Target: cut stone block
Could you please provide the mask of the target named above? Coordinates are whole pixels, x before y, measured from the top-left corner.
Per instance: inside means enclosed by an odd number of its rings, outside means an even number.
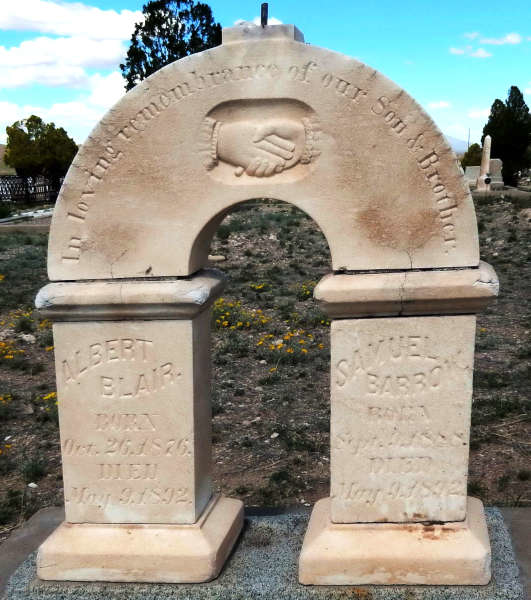
[[[406,92],[369,66],[349,57],[304,43],[302,35],[293,25],[247,26],[223,30],[223,44],[166,65],[122,97],[100,121],[74,159],[55,207],[49,242],[48,272],[51,281],[187,276],[206,266],[211,238],[229,209],[252,198],[273,198],[293,204],[311,216],[327,238],[334,271],[450,267],[477,267],[479,260],[477,228],[472,198],[450,146],[431,119]]]
[[[465,517],[475,330],[475,316],[458,316],[352,319],[333,321],[331,327],[331,520],[336,523],[383,522],[462,521]]]
[[[190,320],[57,323],[53,325],[65,495],[66,521],[73,523],[195,523],[211,497],[211,425],[209,395],[209,354],[210,316],[208,311]]]
[[[498,295],[499,287],[498,278],[492,266],[480,260],[479,267],[474,269],[386,272],[382,273],[330,274],[323,277],[314,290],[314,296],[322,309],[332,318],[341,318],[375,316],[406,316],[444,314],[468,314],[480,312]]]
[[[403,584],[412,585],[486,585],[489,581],[491,556],[488,532],[482,503],[477,499],[468,497],[467,519],[459,523],[448,523],[440,525],[375,523],[359,524],[335,524],[330,519],[330,498],[316,502],[304,540],[299,562],[299,581],[304,584],[321,585]]]
[[[37,560],[37,576],[45,580],[186,583],[208,582],[218,575],[243,526],[243,504],[239,500],[215,497],[208,505],[199,521],[192,525],[176,525],[79,524],[63,523],[40,547]]]
[[[425,585],[312,586],[299,584],[296,565],[306,529],[310,510],[300,507],[295,511],[267,516],[247,516],[245,529],[218,578],[208,583],[171,585],[163,584],[92,582],[44,581],[36,577],[36,553],[31,554],[10,578],[6,592],[6,600],[120,600],[512,600],[528,600],[520,580],[510,536],[499,509],[492,507],[484,508],[492,550],[491,577],[489,584],[480,586],[454,585],[445,586]],[[525,560],[526,540],[524,530],[519,535],[522,551],[521,558]],[[528,515],[521,514],[523,521]]]
[[[36,307],[52,321],[85,321],[141,319],[181,319],[192,318],[209,307],[220,294],[225,284],[225,278],[221,272],[213,269],[204,269],[188,279],[136,280],[105,280],[85,282],[57,282],[48,284],[39,291],[36,298]]]

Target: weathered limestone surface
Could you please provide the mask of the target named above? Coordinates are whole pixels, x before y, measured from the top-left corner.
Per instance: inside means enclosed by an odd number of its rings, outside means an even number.
[[[478,269],[465,269],[426,271],[405,271],[390,273],[329,274],[324,277],[314,289],[314,297],[329,316],[335,318],[396,315],[470,314],[481,311],[498,295],[499,283],[496,273],[490,265],[481,261]]]
[[[54,334],[64,480],[66,520],[73,523],[194,523],[211,497],[210,462],[210,407],[208,391],[209,349],[209,313],[204,313],[192,320],[161,321],[54,323]]]
[[[335,524],[330,519],[330,499],[321,500],[315,505],[305,538],[300,560],[299,581],[304,584],[323,585],[375,584],[440,585],[486,585],[491,577],[491,555],[489,539],[482,502],[477,499],[468,497],[467,517],[464,522],[428,526],[420,524],[411,524],[406,527],[395,524]]]
[[[88,581],[121,581],[175,583],[195,583],[209,581],[218,575],[243,526],[243,505],[239,500],[215,497],[206,509],[197,523],[190,525],[179,525],[78,524],[63,523],[40,547],[37,559],[37,576],[45,580]]]
[[[241,528],[241,502],[210,499],[209,307],[223,285],[221,275],[205,270],[210,238],[233,205],[254,198],[276,198],[297,205],[315,220],[328,240],[335,272],[316,287],[316,298],[333,318],[331,340],[331,498],[316,505],[301,555],[300,572],[303,583],[485,583],[490,576],[488,539],[481,505],[466,498],[475,316],[499,291],[493,268],[479,262],[476,220],[471,196],[450,147],[428,116],[403,90],[369,67],[353,59],[302,43],[303,36],[294,26],[256,27],[248,25],[223,31],[224,45],[170,64],[134,88],[98,124],[72,164],[53,215],[47,268],[52,282],[40,292],[36,303],[54,322],[67,522],[40,548],[39,576],[52,579],[183,582],[204,580],[216,576]],[[430,521],[447,523],[426,530]]]
[[[331,498],[331,520],[337,523],[375,522],[462,521],[465,517],[475,326],[475,316],[447,316],[443,317],[422,317],[333,320],[331,327]]]
[[[36,577],[35,555],[30,555],[11,578],[6,591],[6,600],[160,600],[346,600],[414,600],[526,600],[527,596],[522,589],[509,533],[499,509],[487,506],[485,510],[492,553],[492,578],[489,584],[477,586],[463,585],[372,585],[368,586],[302,585],[298,582],[296,568],[303,537],[307,526],[310,509],[300,508],[296,511],[272,516],[248,516],[245,529],[232,554],[217,579],[201,585],[191,584],[172,585],[151,583],[130,583],[43,581]],[[427,545],[430,536],[433,546],[438,543],[435,533],[438,527],[420,526],[421,537]],[[403,560],[406,553],[396,547],[397,561]],[[381,554],[385,549],[381,547],[376,550]],[[356,551],[350,546],[349,552]],[[415,535],[412,530],[411,540]]]
[[[36,307],[50,319],[64,321],[84,321],[138,319],[180,319],[191,318],[210,307],[224,287],[225,278],[220,271],[211,269],[201,271],[189,279],[137,280],[109,280],[85,282],[58,282],[47,285],[40,290],[36,298]]]
[[[218,272],[206,271],[186,280],[59,282],[42,288],[36,302],[42,313],[53,320],[66,520],[39,548],[38,575],[44,579],[73,580],[187,582],[207,581],[217,575],[242,529],[242,502],[212,497],[211,462],[210,353],[210,305],[223,289],[223,278]]]
[[[297,41],[301,37],[293,27],[237,28],[225,32],[223,45],[168,65],[131,90],[99,123],[79,152],[67,176],[55,210],[50,234],[49,275],[51,280],[176,276],[189,275],[206,265],[210,237],[228,210],[241,201],[263,197],[289,201],[308,213],[321,228],[330,245],[334,270],[423,268],[478,265],[477,231],[472,200],[451,148],[429,117],[409,95],[375,70],[351,58]]]

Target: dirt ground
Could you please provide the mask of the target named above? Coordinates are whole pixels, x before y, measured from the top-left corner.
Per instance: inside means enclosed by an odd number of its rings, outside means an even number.
[[[243,499],[247,506],[310,504],[329,492],[329,322],[312,299],[313,286],[331,269],[328,247],[322,234],[305,214],[285,204],[252,202],[238,208],[225,219],[212,242],[211,254],[223,259],[212,263],[230,276],[226,292],[214,305],[212,324],[214,378],[212,388],[215,485],[222,493]],[[482,259],[495,266],[501,281],[501,298],[478,319],[471,443],[469,491],[489,504],[520,506],[531,504],[529,405],[531,354],[531,290],[530,201],[497,197],[476,200],[480,234]],[[11,233],[0,235],[0,540],[40,507],[63,503],[51,325],[32,310],[33,297],[45,281],[46,234]]]

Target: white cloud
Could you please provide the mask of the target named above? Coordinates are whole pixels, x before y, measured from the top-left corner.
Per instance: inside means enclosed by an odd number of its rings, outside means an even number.
[[[437,102],[432,102],[428,103],[428,107],[434,109],[442,109],[451,107],[451,103],[446,101],[435,101]]]
[[[527,88],[525,88],[524,93],[527,95],[531,95],[531,83],[530,81]]]
[[[120,99],[125,94],[125,82],[121,74],[116,71],[106,76],[98,74],[93,75],[90,82],[91,92],[88,98],[88,103],[94,106],[108,108]]]
[[[139,11],[122,10],[118,12],[114,10],[104,10],[78,2],[55,2],[51,0],[15,0],[7,2],[3,1],[0,13],[0,29],[23,31],[34,31],[62,36],[79,36],[86,37],[96,40],[126,40],[130,38],[133,32],[135,23],[143,21],[143,14]]]
[[[0,143],[6,143],[5,126],[10,125],[15,121],[26,118],[33,114],[40,116],[46,121],[52,121],[59,127],[64,127],[68,133],[72,137],[79,143],[83,142],[89,130],[96,124],[110,107],[125,93],[124,86],[124,81],[118,72],[113,72],[106,76],[98,74],[94,75],[88,79],[88,91],[82,94],[74,101],[53,104],[48,108],[36,105],[20,105],[10,102],[0,102]]]
[[[488,108],[484,109],[473,109],[471,110],[467,113],[469,118],[474,119],[480,119],[487,118],[490,114],[490,110],[491,109]]]
[[[475,49],[474,51],[472,45],[468,45],[463,48],[459,48],[451,47],[449,50],[450,53],[456,55],[465,55],[478,58],[486,58],[492,56],[492,54],[486,51],[482,48]]]
[[[486,44],[495,45],[516,44],[521,43],[523,39],[521,35],[513,32],[514,33],[509,33],[504,36],[500,38],[482,38],[479,43]]]
[[[133,35],[134,23],[143,20],[142,12],[123,10],[119,12],[112,10],[104,10],[78,2],[65,2],[49,0],[3,0],[0,12],[0,29],[34,31],[56,35],[61,37],[40,36],[24,41],[17,46],[10,47],[0,46],[0,79],[3,88],[13,88],[36,84],[48,86],[64,86],[76,88],[90,87],[88,69],[116,69],[126,54],[126,41]]]
[[[39,37],[34,39],[25,41],[18,46],[7,48],[0,46],[0,80],[5,88],[11,88],[38,83],[43,85],[79,87],[88,83],[88,76],[85,71],[86,68],[96,68],[101,69],[116,68],[125,55],[126,50],[119,40],[102,40],[98,41],[83,37],[57,38]]]
[[[462,34],[464,37],[472,40],[478,37],[479,36],[479,32],[470,32]]]
[[[482,48],[479,48],[473,52],[470,53],[470,56],[478,58],[486,58],[491,56],[493,55]]]

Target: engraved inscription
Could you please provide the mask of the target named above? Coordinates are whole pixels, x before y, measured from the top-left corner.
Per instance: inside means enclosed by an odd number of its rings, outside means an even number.
[[[283,79],[287,87],[278,87],[281,98],[267,100],[271,103],[291,102],[294,95],[289,89],[289,85],[314,86],[338,97],[344,108],[363,109],[372,117],[383,121],[391,134],[404,141],[404,149],[411,153],[417,169],[424,175],[433,195],[444,249],[447,254],[457,247],[456,224],[459,203],[448,182],[444,181],[438,166],[447,150],[425,142],[433,133],[417,129],[409,114],[401,114],[395,99],[370,90],[366,74],[360,82],[353,76],[331,72],[325,66],[313,60],[304,63],[280,66],[273,63],[251,63],[224,66],[212,71],[177,72],[178,81],[168,89],[149,94],[144,105],[127,116],[122,123],[105,122],[105,133],[99,146],[95,151],[96,157],[90,165],[76,165],[87,174],[79,196],[68,206],[67,218],[73,229],[64,242],[62,262],[73,265],[78,264],[85,246],[90,245],[87,237],[86,222],[96,198],[99,186],[128,151],[130,144],[139,136],[148,132],[152,124],[172,105],[193,100],[198,95],[223,86],[232,87],[227,97],[235,98],[247,96],[238,88],[244,82],[257,81],[275,83]],[[261,107],[252,118],[240,118],[237,110],[229,120],[218,119],[209,111],[198,134],[198,146],[205,165],[214,175],[220,165],[230,168],[231,177],[221,178],[226,183],[241,183],[269,177],[275,182],[292,181],[284,174],[302,176],[305,165],[315,162],[320,152],[320,127],[315,114],[293,118],[282,110],[273,115],[264,115]],[[260,105],[261,100],[249,99],[232,101]]]
[[[384,96],[380,96],[377,100],[375,104],[371,107],[371,111],[376,115],[381,115],[385,123],[389,126],[392,131],[398,135],[402,133],[407,126],[405,122],[399,117],[395,111],[389,108],[390,100]]]
[[[94,441],[82,442],[72,438],[65,439],[62,445],[63,456],[89,457],[103,455],[117,457],[184,457],[191,456],[190,442],[188,438],[179,439],[154,437],[146,438],[126,438],[108,437],[98,443]]]
[[[346,430],[332,437],[332,448],[345,451],[355,456],[363,456],[367,451],[388,450],[386,451],[435,448],[440,449],[467,446],[467,435],[462,431],[449,431],[433,430],[423,428],[417,431],[409,432],[400,431],[395,429],[391,432],[387,430],[380,431],[376,430],[372,433],[368,433],[364,435],[358,435]]]
[[[412,396],[441,386],[442,367],[438,362],[439,358],[432,351],[433,343],[428,336],[412,335],[400,335],[396,336],[381,337],[374,340],[368,340],[366,344],[361,344],[359,340],[354,337],[354,344],[349,358],[342,358],[335,364],[335,383],[342,388],[350,379],[363,375],[364,388],[368,394],[383,396]],[[412,365],[414,369],[412,373],[402,373],[384,374],[376,372],[376,368],[387,365],[404,364],[409,369]],[[425,366],[422,370],[418,368],[423,362]]]
[[[163,389],[167,386],[175,383],[177,375],[174,369],[173,363],[165,363],[159,367],[151,369],[151,371],[137,374],[131,374],[127,377],[120,377],[100,376],[100,391],[101,397],[108,399],[118,398],[122,400],[129,399],[152,394],[157,391]]]
[[[160,415],[145,413],[140,414],[118,413],[97,413],[95,416],[95,427],[96,431],[112,431],[125,432],[132,431],[136,432],[145,431],[156,431],[156,422]]]
[[[112,363],[116,361],[133,361],[137,363],[146,362],[150,359],[149,351],[153,344],[151,340],[124,338],[117,338],[91,344],[83,350],[76,350],[71,358],[63,360],[61,364],[62,368],[62,373],[64,380],[67,384],[77,382],[86,373],[99,366],[108,363]]]
[[[88,487],[72,487],[69,492],[65,497],[65,504],[91,505],[104,510],[112,504],[133,505],[182,504],[181,503],[191,504],[191,500],[188,488],[160,487],[145,488],[138,490],[128,487],[124,488],[115,496],[107,492],[98,492]]]
[[[403,483],[399,481],[390,481],[379,486],[365,486],[359,482],[345,482],[343,481],[338,484],[338,489],[333,495],[333,497],[340,497],[344,502],[361,503],[372,505],[389,500],[402,500],[424,498],[432,496],[461,496],[463,493],[463,482],[458,480],[446,481],[427,481],[418,479],[410,483]]]
[[[135,504],[139,505],[146,504],[178,504],[183,503],[190,504],[191,500],[188,488],[160,487],[155,488],[146,488],[140,491],[135,490],[131,488],[124,488],[119,495],[118,502],[121,504]]]
[[[446,184],[442,180],[436,166],[440,161],[440,156],[434,148],[427,152],[422,144],[426,134],[422,132],[406,140],[406,146],[411,153],[415,155],[417,167],[424,175],[435,197],[435,201],[442,227],[442,234],[445,246],[445,252],[448,253],[448,248],[456,247],[455,228],[455,213],[458,207],[452,195],[448,192]],[[391,106],[391,99],[381,95],[371,107],[371,113],[380,116],[389,127],[392,132],[399,136],[407,129],[407,123]]]
[[[193,453],[193,419],[189,413],[188,383],[183,375],[191,365],[182,347],[183,333],[190,333],[179,323],[155,322],[141,323],[77,323],[59,324],[56,329],[58,389],[62,433],[61,446],[64,469],[65,496],[67,515],[71,522],[191,522],[195,519]]]
[[[335,347],[333,355],[331,444],[333,509],[334,519],[340,522],[382,520],[418,520],[429,515],[435,520],[459,520],[463,514],[466,491],[466,464],[468,453],[468,412],[464,408],[466,382],[469,378],[468,365],[461,348],[452,344],[441,317],[413,317],[398,319],[380,319],[337,322],[332,325]],[[455,401],[461,397],[464,402],[455,410]]]
[[[418,474],[429,468],[432,458],[428,456],[412,457],[398,457],[393,456],[389,457],[369,457],[369,467],[371,473],[396,473],[400,474],[405,473],[414,473]]]
[[[404,404],[391,406],[387,405],[369,405],[367,408],[367,416],[372,419],[380,420],[401,421],[408,421],[413,419],[427,421],[431,420],[426,405],[402,405]]]
[[[119,463],[101,463],[97,465],[98,469],[98,480],[152,480],[157,478],[158,472],[158,464],[126,463],[127,464]]]

